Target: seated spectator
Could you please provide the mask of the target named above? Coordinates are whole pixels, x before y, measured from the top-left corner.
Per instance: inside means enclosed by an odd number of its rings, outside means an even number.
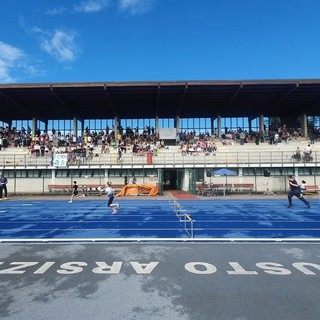
[[[293,156],[292,157],[298,161],[300,162],[301,160],[301,151],[299,147],[298,146]]]
[[[118,148],[118,156],[117,159],[119,163],[122,159],[122,149],[120,148]]]

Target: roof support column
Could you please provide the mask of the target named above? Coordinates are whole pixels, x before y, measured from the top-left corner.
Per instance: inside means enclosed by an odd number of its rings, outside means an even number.
[[[175,121],[176,135],[176,139],[177,143],[179,141],[180,125],[180,117],[178,116],[176,116]]]
[[[301,132],[302,136],[307,138],[308,137],[307,126],[307,116],[306,114],[302,114],[299,118],[301,126]]]
[[[84,120],[82,119],[80,120],[78,120],[81,126],[80,132],[82,133],[80,134],[82,138],[84,135]],[[77,135],[78,137],[78,132]]]
[[[34,136],[36,132],[37,128],[37,119],[38,118],[34,117],[32,119],[32,135]]]
[[[212,117],[210,118],[211,132],[211,136],[213,136],[215,132],[214,131],[214,118]]]
[[[221,138],[221,117],[222,116],[218,115],[217,120],[217,130],[218,132],[217,131],[218,138]]]
[[[44,125],[44,130],[46,134],[48,131],[48,120],[45,120],[43,121],[45,126]]]
[[[264,132],[264,115],[260,114],[262,115],[259,115],[259,132]]]
[[[159,118],[157,115],[155,118],[155,133],[158,134],[159,132]]]
[[[117,139],[118,129],[119,122],[118,121],[118,117],[115,117],[114,120],[114,136],[115,140]]]
[[[253,132],[252,131],[252,118],[250,117],[248,117],[248,119],[249,133]]]
[[[78,129],[78,122],[77,117],[73,117],[73,134],[76,138],[78,135],[77,136]]]

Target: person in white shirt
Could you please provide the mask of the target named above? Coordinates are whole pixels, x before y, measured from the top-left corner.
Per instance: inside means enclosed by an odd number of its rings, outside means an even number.
[[[120,208],[120,204],[118,203],[113,203],[114,197],[114,191],[111,186],[111,182],[108,182],[107,185],[107,189],[106,187],[105,191],[108,197],[108,207],[111,207],[112,211],[112,214],[116,214],[119,212],[114,208],[116,207]]]
[[[300,192],[300,198],[303,197],[303,193],[306,189],[306,181],[304,180],[302,180],[302,183],[300,185],[300,190],[301,194]]]
[[[312,153],[312,146],[311,148],[310,144],[308,144],[304,151],[304,161],[312,161],[313,159],[311,155]]]
[[[305,149],[304,153],[307,154],[311,154],[312,153],[312,149],[310,145],[311,144],[308,144]]]
[[[276,146],[279,142],[279,135],[280,134],[276,133],[274,135],[274,143]]]

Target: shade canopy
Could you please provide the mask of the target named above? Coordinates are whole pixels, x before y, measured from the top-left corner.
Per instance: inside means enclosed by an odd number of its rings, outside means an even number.
[[[221,169],[213,171],[214,174],[217,175],[236,175],[236,172],[225,168]]]

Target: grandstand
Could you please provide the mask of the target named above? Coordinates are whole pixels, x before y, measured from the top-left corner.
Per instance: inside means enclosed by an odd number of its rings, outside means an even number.
[[[217,150],[208,154],[203,151],[182,155],[180,146],[172,146],[158,150],[154,155],[145,154],[138,156],[130,150],[122,154],[122,158],[119,162],[117,149],[111,148],[108,153],[101,153],[101,145],[97,145],[94,149],[94,154],[93,158],[83,157],[76,158],[65,166],[57,167],[53,164],[53,155],[31,155],[29,148],[9,147],[1,151],[0,156],[1,167],[11,182],[9,186],[11,193],[47,193],[51,191],[48,186],[52,184],[59,185],[71,185],[73,179],[77,179],[80,185],[94,184],[104,185],[108,180],[112,180],[114,184],[122,184],[125,174],[129,177],[136,175],[138,183],[149,184],[159,184],[159,172],[163,174],[177,172],[178,178],[178,184],[175,188],[189,192],[198,193],[197,187],[198,183],[207,183],[224,184],[225,176],[214,176],[212,172],[217,169],[226,167],[235,171],[236,175],[228,177],[228,184],[254,184],[253,192],[263,193],[266,188],[266,180],[268,180],[269,187],[276,192],[286,192],[286,175],[291,174],[298,174],[299,179],[308,181],[312,185],[319,185],[319,180],[318,176],[319,148],[318,144],[312,145],[313,151],[313,161],[298,161],[293,157],[298,146],[302,151],[309,143],[302,137],[287,144],[282,142],[277,145],[271,145],[267,142],[258,145],[254,143],[223,145],[221,141],[216,141]],[[263,175],[266,167],[271,173],[268,179]],[[185,173],[191,176],[193,180],[185,181]]]
[[[110,180],[117,185],[122,185],[125,176],[137,176],[138,183],[158,185],[160,195],[166,190],[174,189],[199,194],[199,185],[225,185],[226,177],[214,175],[213,171],[223,167],[232,170],[236,173],[226,180],[234,192],[265,192],[267,187],[276,192],[285,192],[287,187],[286,176],[290,174],[305,180],[316,189],[319,184],[320,171],[318,165],[319,153],[317,125],[318,121],[318,109],[314,103],[319,97],[320,80],[291,80],[287,81],[198,82],[132,83],[121,83],[0,85],[0,97],[2,129],[7,128],[11,135],[4,145],[3,136],[0,157],[1,169],[11,182],[8,186],[10,194],[29,193],[45,194],[54,191],[48,187],[70,185],[75,178],[80,185],[103,185]],[[286,117],[289,140],[282,133],[284,127],[275,128],[280,132],[280,142],[275,144],[270,119],[287,116],[290,110],[290,117]],[[247,127],[238,128],[239,122],[235,121],[236,128],[224,118],[247,117]],[[100,126],[89,127],[85,127],[85,119],[99,119]],[[21,142],[21,133],[28,130],[30,143]],[[304,156],[304,150],[311,142],[312,156],[308,158]],[[150,130],[140,129],[133,133],[134,125],[141,123]],[[68,123],[68,127],[59,127],[54,130],[54,125],[61,122]],[[66,155],[64,164],[56,159],[59,155]],[[194,132],[186,138],[181,135],[183,131]],[[238,136],[241,132],[246,132],[245,142]],[[46,134],[50,148],[41,140]],[[264,138],[260,141],[254,137],[262,132]],[[83,139],[91,137],[92,141],[77,141],[79,137]],[[298,147],[301,153],[300,159],[295,157]],[[192,122],[193,126],[184,127],[185,122]],[[200,124],[200,119],[210,119],[204,121],[205,125]],[[128,126],[132,134],[126,134]],[[105,129],[110,125],[110,134]],[[271,175],[265,175],[266,169]],[[264,125],[269,120],[269,127]],[[165,121],[168,128],[163,128]],[[228,122],[229,128],[224,127]],[[44,112],[43,105],[47,106]]]

